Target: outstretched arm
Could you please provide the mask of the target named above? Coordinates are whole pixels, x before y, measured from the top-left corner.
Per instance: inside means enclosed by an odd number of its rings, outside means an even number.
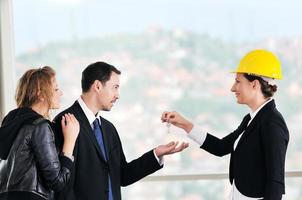
[[[162,116],[161,117],[162,122],[170,123],[176,126],[185,130],[189,137],[200,145],[200,149],[201,148],[216,156],[223,156],[228,154],[232,151],[234,142],[242,132],[244,127],[246,127],[245,124],[247,124],[249,118],[246,115],[245,117],[238,128],[234,131],[228,135],[221,139],[214,136],[208,133],[203,133],[195,128],[193,123],[187,119],[177,112],[173,111],[174,112],[163,112]]]

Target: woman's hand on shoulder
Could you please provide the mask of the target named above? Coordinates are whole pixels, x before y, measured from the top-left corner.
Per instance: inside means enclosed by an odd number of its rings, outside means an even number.
[[[75,143],[76,140],[78,136],[80,128],[79,122],[78,121],[73,114],[67,113],[68,114],[64,114],[62,117],[61,123],[63,135],[64,135],[64,142],[71,142]]]

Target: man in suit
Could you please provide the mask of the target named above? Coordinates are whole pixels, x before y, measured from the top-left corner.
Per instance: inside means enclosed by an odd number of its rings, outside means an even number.
[[[75,172],[72,176],[68,185],[61,193],[56,194],[56,200],[121,200],[121,194],[120,187],[129,185],[154,172],[162,168],[162,156],[179,152],[188,147],[188,143],[183,143],[178,146],[176,141],[165,145],[161,145],[139,157],[139,158],[128,163],[126,160],[118,133],[113,124],[99,115],[99,111],[110,111],[115,102],[119,97],[119,87],[120,83],[119,76],[122,73],[113,66],[103,62],[97,62],[88,66],[82,73],[82,94],[78,100],[70,107],[58,115],[55,119],[56,134],[56,143],[60,149],[63,139],[59,122],[64,113],[71,113],[76,117],[80,124],[80,132],[73,152],[75,164]]]

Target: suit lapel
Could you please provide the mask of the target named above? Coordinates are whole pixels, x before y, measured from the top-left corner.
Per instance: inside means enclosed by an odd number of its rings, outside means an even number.
[[[106,162],[102,154],[101,150],[97,141],[94,135],[94,133],[84,112],[78,102],[76,101],[74,104],[76,112],[78,112],[75,114],[79,117],[78,118],[80,125],[80,131],[81,133],[86,135],[91,141],[94,145],[94,146],[97,150],[99,157],[105,162]]]
[[[254,128],[256,124],[259,124],[259,119],[260,121],[262,117],[266,112],[266,111],[270,109],[274,109],[275,108],[275,104],[273,99],[272,101],[266,104],[256,115],[252,120],[250,124],[248,126],[241,137],[237,145],[236,149],[240,148],[241,144],[248,138]]]
[[[240,138],[236,148],[235,150],[239,148],[240,148],[241,144],[246,140],[252,131],[254,126],[255,126],[257,118],[256,120],[257,115],[251,122],[242,134],[241,138]]]

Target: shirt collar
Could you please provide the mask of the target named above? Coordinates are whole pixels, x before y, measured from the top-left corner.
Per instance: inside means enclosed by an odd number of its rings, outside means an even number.
[[[257,109],[256,111],[252,112],[250,112],[251,120],[249,121],[253,121],[252,120],[263,107],[268,103],[274,99],[272,98],[269,99],[269,100],[265,102],[258,108]]]
[[[88,120],[90,125],[91,125],[92,128],[93,126],[93,121],[94,123],[95,119],[98,119],[100,124],[101,124],[100,118],[99,117],[99,113],[96,114],[98,115],[93,115],[95,114],[91,111],[83,100],[82,97],[79,97],[78,100],[77,100],[84,113]]]

